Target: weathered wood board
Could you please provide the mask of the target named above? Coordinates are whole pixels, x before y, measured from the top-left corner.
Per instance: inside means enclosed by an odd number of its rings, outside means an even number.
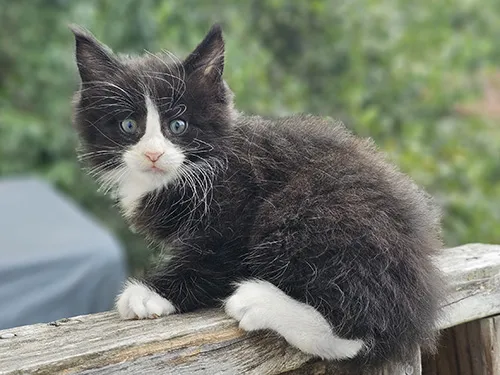
[[[423,375],[500,375],[500,315],[473,321],[449,328],[443,332],[440,344],[440,351],[439,356],[425,356],[423,359]]]
[[[75,317],[52,324],[39,324],[0,331],[0,374],[37,374],[41,375],[76,374],[256,374],[306,374],[301,369],[309,369],[311,374],[345,374],[335,365],[322,363],[292,348],[275,335],[265,332],[249,335],[238,329],[236,323],[218,310],[207,310],[194,313],[167,317],[148,321],[121,321],[114,312]],[[440,322],[440,327],[444,328],[500,313],[500,246],[476,244],[444,250],[437,262],[445,272],[450,284],[450,296],[443,309],[445,318]],[[393,374],[420,374],[419,359]]]

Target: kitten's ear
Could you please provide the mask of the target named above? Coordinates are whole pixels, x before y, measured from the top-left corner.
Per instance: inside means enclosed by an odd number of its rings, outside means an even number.
[[[112,54],[108,51],[107,47],[102,44],[87,30],[77,25],[70,25],[69,27],[75,36],[76,50],[76,60],[79,72],[82,82],[100,81],[104,80],[115,72],[120,68],[120,64]]]
[[[198,73],[203,77],[213,80],[217,80],[222,78],[224,66],[224,42],[222,34],[222,29],[220,25],[214,24],[209,31],[203,40],[189,56],[184,60],[184,66],[187,74]]]

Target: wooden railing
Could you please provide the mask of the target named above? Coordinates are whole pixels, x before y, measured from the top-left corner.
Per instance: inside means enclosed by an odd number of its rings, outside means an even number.
[[[39,324],[0,331],[0,374],[33,374],[46,375],[69,374],[251,374],[257,375],[274,374],[352,374],[340,364],[321,361],[304,354],[291,347],[282,339],[268,332],[248,334],[238,329],[236,323],[219,310],[206,310],[188,314],[171,316],[154,320],[121,321],[114,312],[74,317],[47,324]],[[443,332],[443,341],[437,356],[420,358],[420,353],[416,353],[414,362],[384,370],[383,374],[484,375],[500,375],[500,246],[477,244],[445,249],[437,261],[445,273],[451,287],[448,301],[443,308],[444,318],[439,325]]]

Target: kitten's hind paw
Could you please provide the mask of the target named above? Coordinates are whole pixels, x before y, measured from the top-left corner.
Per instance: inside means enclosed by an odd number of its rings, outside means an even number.
[[[238,287],[236,292],[225,301],[225,312],[231,317],[239,322],[239,327],[246,331],[251,331],[271,328],[267,321],[269,314],[266,304],[266,295],[269,286],[258,281],[252,282],[241,283]]]
[[[175,312],[175,308],[172,303],[158,294],[145,284],[135,280],[128,280],[122,293],[117,298],[116,307],[121,318],[126,319],[152,319],[171,314]]]
[[[297,301],[269,282],[258,280],[248,280],[238,284],[236,290],[225,302],[225,310],[228,315],[239,322],[239,327],[246,331],[252,331],[264,329],[273,330],[285,338],[289,343],[302,351],[325,359],[334,360],[352,358],[358,355],[365,348],[365,343],[361,340],[354,340],[346,339],[336,336],[332,330],[330,325],[320,313],[310,305]]]

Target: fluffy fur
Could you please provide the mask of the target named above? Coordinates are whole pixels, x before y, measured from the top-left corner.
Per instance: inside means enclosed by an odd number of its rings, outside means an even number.
[[[416,347],[432,348],[436,338],[435,322],[443,288],[439,274],[432,262],[432,257],[440,248],[438,215],[430,198],[409,179],[387,162],[372,142],[355,137],[340,123],[309,115],[298,115],[275,119],[244,115],[234,110],[232,94],[222,77],[224,66],[224,44],[220,27],[214,26],[193,53],[182,61],[168,53],[128,58],[113,54],[86,31],[75,27],[76,55],[82,86],[75,96],[74,123],[81,140],[81,156],[105,191],[113,191],[127,219],[136,230],[159,245],[168,245],[172,250],[169,263],[159,264],[140,281],[129,285],[118,299],[117,307],[124,318],[144,318],[218,305],[224,299],[226,310],[246,330],[269,329],[282,335],[291,344],[306,352],[328,359],[354,358],[355,363],[381,364],[390,361],[399,362],[412,358]],[[136,121],[138,129],[131,135],[120,128],[121,121],[130,117]],[[171,122],[178,119],[188,123],[187,131],[179,135],[169,130]],[[148,151],[161,156],[155,163],[146,155]]]

